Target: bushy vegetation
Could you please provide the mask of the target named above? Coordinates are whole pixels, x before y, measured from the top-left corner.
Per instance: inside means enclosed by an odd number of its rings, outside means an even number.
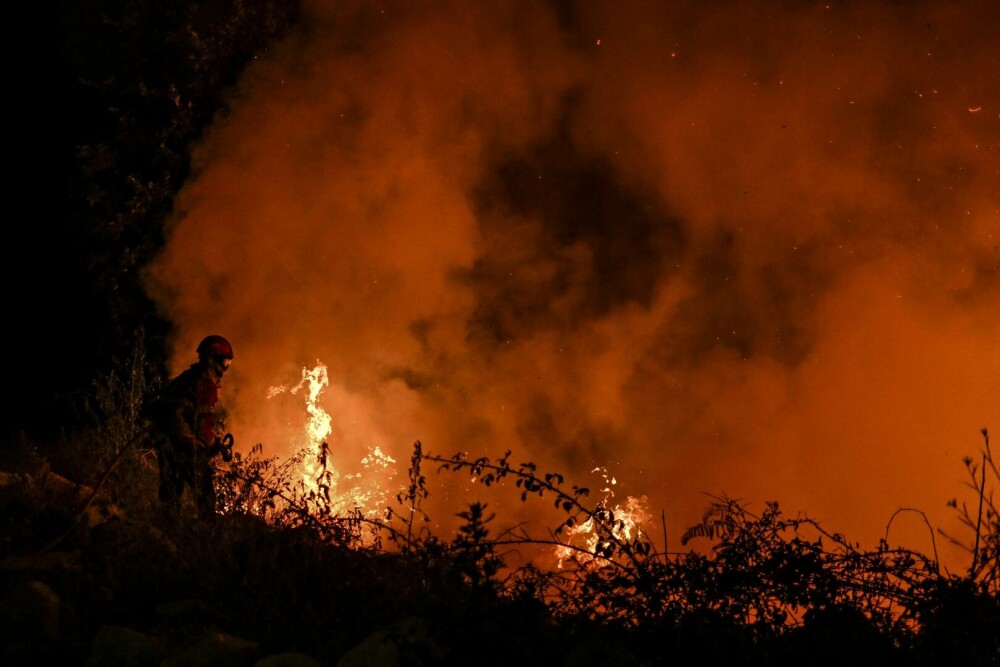
[[[980,465],[967,459],[972,505],[954,503],[969,534],[950,538],[970,550],[970,569],[959,575],[941,573],[936,557],[883,544],[866,550],[801,514],[789,517],[773,502],[757,514],[745,503],[726,497],[713,498],[701,522],[684,532],[682,550],[669,552],[653,543],[651,530],[603,499],[590,502],[591,491],[507,454],[499,459],[440,456],[414,443],[407,487],[377,516],[343,508],[333,493],[326,447],[285,460],[267,456],[259,443],[219,471],[220,515],[213,521],[173,521],[157,507],[155,454],[147,449],[138,393],[116,375],[94,393],[94,423],[87,439],[76,442],[81,479],[93,492],[54,493],[52,484],[43,489],[45,464],[38,452],[4,462],[20,481],[2,486],[4,587],[29,573],[52,588],[76,611],[73,632],[50,644],[46,657],[81,660],[98,630],[116,622],[155,628],[154,610],[187,598],[201,601],[212,626],[253,638],[271,651],[301,650],[330,665],[374,633],[394,632],[407,664],[487,664],[662,664],[681,655],[697,655],[707,664],[994,664],[1000,652],[996,513],[991,495],[998,479],[986,431]],[[435,484],[456,473],[528,502],[555,507],[563,519],[556,526],[500,526],[485,503],[456,508],[459,526],[448,534],[434,534],[423,508]],[[512,550],[560,555],[557,568],[532,559],[508,559]],[[169,639],[183,645],[205,626],[173,628]],[[305,456],[317,456],[314,480],[302,477]],[[58,554],[76,565],[51,566]]]

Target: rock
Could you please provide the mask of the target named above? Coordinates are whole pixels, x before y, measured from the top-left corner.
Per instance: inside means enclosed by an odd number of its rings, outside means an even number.
[[[196,632],[200,633],[207,628],[218,625],[223,619],[214,611],[207,601],[196,598],[182,598],[163,603],[156,607],[156,616],[163,625],[175,632]]]
[[[253,664],[254,660],[258,658],[260,651],[257,643],[217,631],[208,631],[198,643],[163,661],[160,667],[245,667]]]
[[[64,614],[68,608],[52,588],[40,581],[26,580],[11,584],[0,598],[0,663],[6,666],[52,664],[57,657],[57,645],[63,628]]]
[[[307,654],[296,652],[286,652],[267,656],[253,663],[252,667],[321,667],[321,662]]]
[[[144,667],[161,664],[165,653],[165,645],[161,639],[122,626],[102,626],[92,642],[90,654],[85,667]]]
[[[445,654],[431,636],[428,625],[422,618],[410,617],[373,634],[343,655],[336,667],[411,667],[415,665],[429,665],[438,664]]]

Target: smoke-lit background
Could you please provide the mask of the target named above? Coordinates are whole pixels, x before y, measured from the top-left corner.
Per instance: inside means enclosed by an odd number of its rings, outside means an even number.
[[[871,546],[899,508],[920,508],[933,525],[958,530],[947,500],[963,493],[962,457],[981,447],[980,428],[1000,429],[1000,4],[981,2],[685,2],[313,3],[308,28],[251,66],[230,115],[219,119],[195,154],[195,175],[183,190],[166,250],[150,275],[150,292],[177,327],[174,371],[191,362],[198,339],[211,332],[230,337],[237,355],[223,393],[241,450],[262,442],[267,454],[290,455],[306,416],[300,395],[266,399],[269,387],[297,384],[303,371],[325,363],[331,381],[320,401],[334,423],[329,442],[340,461],[356,461],[374,444],[391,454],[404,472],[414,440],[440,454],[501,455],[505,449],[589,487],[598,466],[615,476],[618,495],[647,496],[651,513],[665,516],[673,546],[715,493],[779,504]],[[920,515],[905,513],[893,521],[889,540],[929,552],[931,536]],[[968,565],[938,537],[940,556]]]

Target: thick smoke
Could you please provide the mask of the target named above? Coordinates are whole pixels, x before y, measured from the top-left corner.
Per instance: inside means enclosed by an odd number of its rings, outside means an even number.
[[[195,152],[196,174],[182,192],[168,247],[150,274],[150,290],[177,328],[176,367],[188,364],[200,336],[219,332],[233,340],[237,356],[225,390],[232,429],[245,447],[260,441],[269,453],[289,455],[306,414],[299,396],[265,399],[269,387],[298,383],[302,369],[327,364],[331,383],[321,400],[334,421],[330,447],[346,462],[377,444],[406,467],[414,440],[441,454],[501,455],[507,449],[586,486],[602,466],[617,479],[619,495],[646,495],[653,514],[663,511],[673,540],[704,511],[710,493],[778,503],[870,545],[884,535],[893,512],[902,507],[922,509],[931,523],[958,532],[947,499],[962,494],[962,458],[981,446],[980,427],[1000,428],[1000,250],[1000,6],[986,0],[954,3],[711,3],[693,2],[315,3],[306,29],[250,68],[231,107]],[[930,551],[931,535],[920,517],[908,512],[892,521],[890,541]]]

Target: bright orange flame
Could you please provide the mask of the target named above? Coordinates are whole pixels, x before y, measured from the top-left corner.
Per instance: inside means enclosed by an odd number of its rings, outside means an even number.
[[[317,489],[316,477],[322,472],[319,468],[319,462],[322,446],[332,431],[332,418],[317,402],[323,390],[329,386],[329,379],[326,365],[317,360],[317,366],[311,370],[303,368],[301,381],[296,386],[289,388],[286,384],[268,388],[267,399],[286,391],[294,395],[306,387],[306,408],[309,418],[304,428],[304,440],[295,444],[295,451],[301,451],[306,454],[303,458],[304,473],[303,478],[308,488]]]
[[[345,473],[338,471],[328,459],[324,462],[324,443],[329,444],[329,437],[332,432],[332,418],[320,404],[322,393],[329,385],[328,367],[317,359],[317,365],[312,369],[303,368],[300,382],[292,388],[286,385],[272,386],[267,392],[267,399],[286,392],[294,395],[302,391],[305,397],[307,419],[303,427],[302,440],[292,443],[301,458],[303,487],[308,491],[319,492],[321,483],[328,487],[330,500],[329,510],[336,515],[357,510],[368,516],[383,511],[392,492],[387,490],[396,472],[393,464],[397,462],[377,445],[369,447],[368,453],[359,461],[365,472]],[[351,485],[347,488],[340,488],[343,481]]]
[[[610,510],[614,516],[610,529],[598,525],[593,516],[583,523],[563,529],[566,535],[565,544],[555,547],[557,567],[561,568],[567,559],[574,558],[581,563],[599,566],[604,559],[597,555],[603,546],[613,539],[622,542],[628,542],[642,536],[642,528],[649,520],[650,516],[647,510],[647,496],[638,497],[627,496],[624,502],[611,507],[610,502],[614,495],[613,487],[618,481],[613,477],[609,477],[605,469],[596,467],[592,472],[601,472],[607,485],[600,490],[605,494],[598,506]]]

